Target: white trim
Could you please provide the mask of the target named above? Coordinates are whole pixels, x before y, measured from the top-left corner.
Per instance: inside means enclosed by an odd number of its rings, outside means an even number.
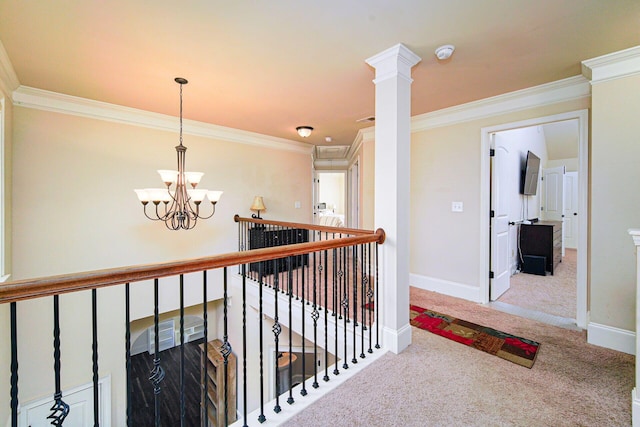
[[[601,324],[590,322],[587,328],[587,343],[615,350],[629,354],[635,355],[635,344],[636,336],[634,332]]]
[[[489,239],[490,181],[490,159],[488,154],[490,148],[491,134],[496,132],[554,122],[574,119],[578,119],[579,139],[579,163],[578,168],[579,184],[579,198],[578,202],[580,215],[578,216],[577,269],[577,303],[576,322],[579,327],[586,328],[588,320],[587,293],[587,260],[588,212],[588,180],[589,176],[588,161],[588,109],[569,112],[483,128],[481,130],[481,182],[480,195],[481,199],[480,214],[480,256],[481,262],[479,272],[480,293],[481,303],[489,303]]]
[[[6,125],[5,121],[6,117],[5,112],[5,97],[0,96],[0,276],[1,274],[0,282],[4,282],[8,279],[9,275],[6,275],[5,265],[6,255],[5,239],[6,235],[6,213],[5,211],[6,207],[5,200],[6,196],[5,187],[5,178],[6,174],[5,165],[5,140],[4,136],[6,131]]]
[[[584,76],[590,80],[592,84],[604,82],[611,80],[630,76],[640,74],[640,46],[636,46],[628,49],[612,53],[591,59],[582,61],[582,71]]]
[[[416,274],[410,274],[410,280],[411,286],[425,290],[431,291],[446,295],[463,299],[474,302],[481,302],[479,287],[460,283],[430,277]]]
[[[590,84],[583,76],[575,76],[566,79],[500,95],[416,116],[412,117],[412,132],[417,132],[433,128],[452,125],[493,116],[500,115],[552,104],[590,97]]]
[[[632,391],[632,426],[640,426],[640,400],[637,396],[637,388],[633,387],[635,388]]]
[[[13,91],[20,85],[19,81],[12,64],[4,47],[4,46],[0,40],[0,89],[6,96],[10,96]]]
[[[58,93],[20,85],[13,93],[13,103],[18,106],[43,110],[114,122],[140,126],[155,129],[176,132],[178,118],[171,116],[117,105]],[[281,150],[312,154],[313,149],[312,145],[237,129],[190,120],[184,120],[183,133],[196,136]]]
[[[382,327],[382,344],[385,349],[387,349],[395,354],[398,354],[405,350],[412,342],[412,331],[410,323],[408,323],[396,330],[385,326]]]

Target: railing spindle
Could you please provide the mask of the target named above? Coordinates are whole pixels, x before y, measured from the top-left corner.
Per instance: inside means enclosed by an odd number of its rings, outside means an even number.
[[[228,360],[232,350],[231,346],[228,340],[228,291],[227,266],[223,270],[223,338],[223,344],[220,350],[224,361],[224,379],[223,383],[224,403],[224,414],[225,426],[229,426],[229,418],[228,397],[229,385],[227,381],[228,377]]]
[[[97,290],[93,288],[92,293],[92,354],[93,384],[93,403],[94,407],[93,409],[94,427],[99,427],[99,403],[98,368],[98,336],[97,313]]]
[[[243,401],[248,402],[247,395],[248,397],[247,388],[247,354],[246,311],[246,264],[242,264],[242,311],[243,345]],[[243,426],[247,427],[247,404],[245,403],[243,406]]]
[[[274,324],[271,330],[274,334],[275,356],[274,371],[275,372],[276,400],[274,408],[274,412],[278,413],[281,412],[281,407],[279,403],[280,385],[278,367],[278,360],[280,356],[279,349],[279,336],[281,332],[281,326],[279,322],[278,311],[278,299],[279,277],[278,264],[277,260],[273,260],[274,282],[274,299],[275,309]]]
[[[338,297],[338,280],[339,275],[338,271],[338,260],[337,249],[333,248],[333,266],[332,270],[333,286],[333,293],[332,297],[334,322],[334,354],[336,355],[336,359],[334,363],[334,368],[333,375],[339,375],[338,362],[337,363],[338,347],[338,317],[337,312],[339,312]]]
[[[375,348],[380,350],[379,337],[379,313],[380,309],[379,298],[379,286],[378,263],[378,252],[379,246],[376,242],[375,249],[375,298],[374,305],[376,320],[376,343]]]
[[[343,369],[349,369],[348,360],[348,349],[347,342],[348,338],[347,329],[349,310],[348,288],[349,276],[348,248],[341,248],[343,252],[343,267],[345,274],[344,282],[342,292],[342,303],[341,303],[343,314],[343,335],[344,333],[343,342],[344,350],[343,365]]]
[[[154,279],[154,350],[153,368],[150,375],[149,379],[153,385],[154,397],[154,418],[156,427],[161,427],[161,389],[160,385],[165,376],[165,372],[160,364],[159,349],[159,279]]]
[[[10,304],[11,355],[11,389],[10,393],[11,397],[11,427],[18,427],[18,363],[17,338],[17,306],[15,301]]]
[[[179,280],[180,317],[180,422],[182,427],[185,427],[186,404],[185,399],[185,364],[184,331],[184,275],[181,274]]]
[[[207,270],[203,270],[203,320],[204,338],[202,358],[203,370],[201,385],[202,406],[201,413],[201,427],[208,427],[208,406],[209,404],[207,396],[208,392],[208,334],[208,300],[207,289],[208,283]]]
[[[328,261],[328,253],[325,249],[324,254],[324,265],[325,267],[323,271],[324,275],[324,284],[323,288],[324,292],[324,334],[325,374],[323,378],[325,382],[329,382],[328,369],[328,349],[329,347],[328,336],[328,275],[327,267]]]
[[[293,368],[292,364],[293,360],[292,344],[293,340],[292,333],[293,328],[292,319],[292,314],[293,310],[292,306],[293,296],[293,282],[292,265],[295,259],[296,258],[290,257],[287,260],[287,264],[288,268],[287,271],[288,293],[288,319],[289,323],[288,332],[289,347],[288,362],[289,394],[287,401],[290,405],[294,403],[293,392]]]
[[[317,347],[317,322],[319,318],[319,313],[317,309],[317,271],[316,256],[317,252],[313,252],[313,303],[312,308],[313,308],[311,316],[313,320],[314,326],[313,325],[314,331],[314,379],[312,387],[317,389],[319,387],[318,378],[318,366],[317,362],[318,358]]]
[[[259,359],[260,381],[260,413],[258,417],[258,421],[263,424],[266,420],[266,417],[264,413],[264,382],[263,359],[263,288],[264,284],[262,271],[263,267],[263,263],[258,263],[259,291]]]
[[[352,282],[353,290],[353,349],[353,357],[351,361],[354,364],[358,363],[356,356],[356,352],[357,350],[356,345],[357,339],[356,334],[356,330],[358,325],[357,318],[357,297],[358,277],[357,273],[358,271],[357,246],[353,246],[353,284]]]
[[[303,286],[302,284],[302,288],[301,305],[302,341],[302,382],[300,394],[303,396],[307,396],[306,383],[306,346],[305,313],[305,285],[306,283],[305,278],[305,274],[307,267],[304,263],[301,272]]]
[[[130,319],[130,284],[126,282],[125,287],[125,343],[126,377],[126,425],[129,427],[132,425],[132,412],[131,389],[132,385],[131,378],[131,342]]]
[[[62,426],[65,419],[69,412],[69,405],[62,400],[61,381],[61,363],[60,340],[59,306],[59,296],[55,294],[53,298],[54,316],[54,366],[55,386],[54,403],[51,409],[52,413],[46,418],[52,420],[51,424],[55,426]]]

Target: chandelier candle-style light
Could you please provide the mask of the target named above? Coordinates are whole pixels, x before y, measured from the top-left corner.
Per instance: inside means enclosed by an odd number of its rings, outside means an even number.
[[[187,148],[183,144],[183,129],[182,98],[183,86],[189,82],[185,79],[178,76],[175,80],[180,86],[180,143],[176,148],[178,160],[178,170],[157,170],[167,188],[159,188],[137,189],[135,191],[144,208],[144,213],[150,220],[162,220],[169,229],[174,230],[184,229],[186,230],[194,228],[198,219],[208,219],[214,215],[216,205],[224,191],[211,191],[204,189],[196,189],[204,173],[199,172],[185,172],[185,155]],[[212,205],[212,213],[207,216],[200,216],[200,205],[207,197]],[[150,216],[145,209],[150,201],[155,205],[155,216]],[[159,207],[162,202],[163,206]]]

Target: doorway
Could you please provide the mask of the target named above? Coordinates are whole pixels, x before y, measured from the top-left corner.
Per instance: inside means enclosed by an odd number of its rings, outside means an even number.
[[[347,210],[346,195],[346,171],[316,171],[314,181],[314,223],[327,226],[338,227],[343,227],[345,224]]]
[[[488,154],[491,148],[496,156],[483,158],[482,168],[483,172],[482,203],[486,205],[486,216],[483,220],[482,252],[487,261],[481,274],[487,273],[481,280],[481,298],[485,304],[495,300],[500,301],[501,295],[508,295],[510,286],[509,280],[521,270],[522,256],[519,250],[519,235],[520,225],[547,220],[546,204],[549,204],[549,215],[559,215],[559,223],[563,226],[568,207],[572,208],[571,219],[566,226],[571,226],[568,233],[572,234],[576,250],[569,249],[575,260],[575,271],[573,281],[575,292],[573,298],[575,311],[570,317],[575,319],[575,324],[581,328],[586,328],[587,307],[586,256],[588,151],[587,138],[587,110],[556,115],[482,129],[482,146]],[[534,151],[542,158],[541,174],[546,168],[550,174],[564,169],[576,172],[565,182],[556,180],[566,175],[551,175],[546,183],[555,183],[555,193],[545,189],[541,179],[537,177],[539,187],[536,194],[522,194],[520,174],[526,166],[527,151]],[[544,134],[556,131],[561,128],[573,128],[574,154],[567,155],[566,151],[545,142]],[[511,163],[506,167],[501,168],[495,164],[496,159],[504,161],[511,158]],[[561,194],[573,192],[578,196],[567,203]],[[569,191],[563,191],[572,179],[576,185]],[[507,137],[528,134],[519,143],[517,138]],[[545,311],[545,307],[539,307],[540,311]],[[562,201],[559,207],[556,200]]]

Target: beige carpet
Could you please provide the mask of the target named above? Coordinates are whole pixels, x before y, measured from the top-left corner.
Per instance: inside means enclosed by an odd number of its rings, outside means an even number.
[[[544,276],[522,273],[511,276],[510,283],[510,289],[501,296],[498,301],[531,310],[539,311],[557,316],[575,319],[577,295],[576,286],[576,249],[566,249],[565,255],[553,275],[548,274]]]
[[[528,369],[420,329],[412,328],[413,344],[399,355],[388,354],[284,424],[289,427],[300,426],[614,426],[631,426],[631,391],[633,387],[635,357],[587,344],[584,333],[563,329],[514,316],[466,301],[412,288],[411,303],[540,342],[542,346],[533,369]]]

